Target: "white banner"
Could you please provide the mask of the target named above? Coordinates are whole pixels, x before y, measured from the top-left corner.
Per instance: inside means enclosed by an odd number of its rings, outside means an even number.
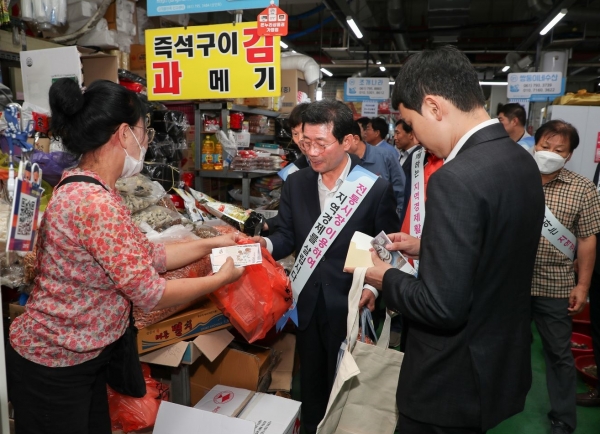
[[[422,234],[422,229],[425,219],[424,197],[425,193],[424,178],[424,165],[426,154],[425,150],[422,146],[419,150],[414,151],[411,170],[411,207],[409,211],[410,213],[410,228],[409,226],[410,235],[420,239]],[[414,268],[418,271],[419,263],[416,259],[414,262]]]

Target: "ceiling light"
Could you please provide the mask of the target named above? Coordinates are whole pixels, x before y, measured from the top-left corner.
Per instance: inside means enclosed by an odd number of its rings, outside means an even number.
[[[282,40],[280,40],[280,47],[284,49],[287,49],[288,48],[288,44],[287,44]]]
[[[509,67],[511,66],[507,65],[502,68],[502,72],[506,72],[511,68]]]
[[[349,26],[352,30],[357,38],[360,39],[364,36],[363,35],[361,31],[359,29],[352,17],[348,16],[347,19],[348,24]]]
[[[381,61],[376,61],[376,64],[379,65],[381,64]]]
[[[539,34],[541,35],[545,35],[563,18],[567,13],[567,9],[561,9],[561,11],[541,30]]]
[[[325,68],[320,68],[320,71],[324,73],[325,74],[330,77],[334,74]]]
[[[483,85],[496,86],[507,86],[507,82],[488,82],[480,81],[479,84],[483,86]]]
[[[386,71],[386,68],[384,66],[380,66],[379,68],[381,72],[382,70],[382,72]]]
[[[293,53],[298,53],[294,50],[290,51]]]
[[[389,84],[391,85],[395,85],[395,81],[390,81]]]

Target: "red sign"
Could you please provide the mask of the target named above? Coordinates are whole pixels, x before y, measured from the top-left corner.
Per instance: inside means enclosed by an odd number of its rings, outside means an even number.
[[[258,36],[286,36],[288,33],[288,15],[276,5],[272,4],[261,12],[257,17],[258,29]]]
[[[219,393],[213,398],[214,403],[219,404],[224,404],[232,400],[234,396],[234,393],[230,391],[224,391]]]
[[[595,157],[595,163],[600,163],[600,131],[598,134],[597,141]]]

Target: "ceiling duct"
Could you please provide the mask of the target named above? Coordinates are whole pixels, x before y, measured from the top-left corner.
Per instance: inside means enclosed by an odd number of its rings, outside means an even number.
[[[457,29],[466,25],[468,23],[471,0],[428,0],[428,27],[431,29],[436,29],[453,28]],[[431,42],[438,43],[457,43],[460,31],[456,30],[455,32],[448,32],[433,38]]]
[[[528,55],[523,57],[519,54],[515,52],[511,52],[507,54],[505,59],[506,65],[510,66],[510,68],[507,72],[511,73],[528,72],[529,66],[533,63],[533,59]]]
[[[402,0],[389,0],[387,4],[387,8],[388,18],[389,24],[392,30],[397,31],[403,29],[404,25],[404,14],[402,4]],[[406,40],[403,34],[399,33],[392,33],[395,46],[398,51],[409,51],[409,45]]]

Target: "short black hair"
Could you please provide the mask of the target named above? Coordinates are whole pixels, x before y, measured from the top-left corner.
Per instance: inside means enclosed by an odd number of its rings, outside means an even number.
[[[543,124],[535,133],[535,144],[539,143],[544,136],[553,136],[558,135],[569,140],[570,151],[572,152],[579,146],[579,137],[577,129],[570,123],[560,120],[553,120]]]
[[[388,124],[384,119],[379,117],[375,117],[375,118],[370,119],[369,123],[371,124],[373,130],[375,131],[379,131],[382,141],[386,138],[389,133],[389,129]]]
[[[360,138],[361,136],[361,130],[358,121],[354,121],[352,127],[351,132],[350,134],[359,136]]]
[[[517,103],[509,103],[503,105],[498,111],[498,115],[502,114],[511,121],[515,118],[517,118],[522,127],[526,125],[526,113],[524,107]]]
[[[401,104],[408,109],[420,113],[425,95],[435,95],[440,96],[449,101],[457,108],[463,112],[470,112],[484,105],[485,100],[476,71],[465,54],[452,46],[444,46],[431,50],[427,50],[414,54],[404,63],[395,81],[392,98],[392,107],[397,110]]]
[[[309,105],[302,115],[303,124],[318,125],[333,125],[332,134],[340,144],[346,135],[351,134],[354,122],[352,112],[349,107],[340,101],[330,100],[321,100],[309,104]]]
[[[356,122],[358,122],[363,129],[367,127],[368,123],[370,122],[370,118],[366,117],[361,117],[357,119]]]
[[[413,131],[412,127],[406,123],[403,119],[398,119],[400,120],[396,121],[395,126],[397,126],[401,125],[403,130],[408,134],[412,133]]]
[[[310,104],[305,102],[306,103],[301,103],[295,106],[288,118],[288,124],[291,130],[302,123],[302,114]]]
[[[97,149],[106,144],[122,123],[126,123],[133,128],[146,114],[146,108],[137,94],[116,83],[105,80],[93,81],[84,94],[77,82],[70,78],[61,78],[52,84],[49,91],[49,103],[51,110],[50,128],[53,135],[61,138],[62,144],[72,153],[78,156]]]

